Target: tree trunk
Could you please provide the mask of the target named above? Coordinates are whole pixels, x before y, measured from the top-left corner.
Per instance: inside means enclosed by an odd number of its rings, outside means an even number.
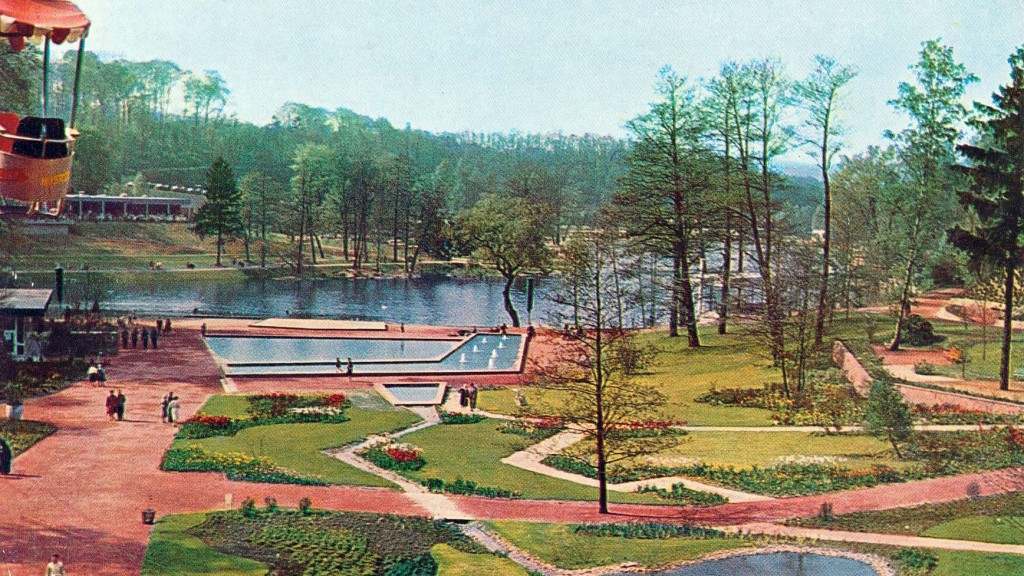
[[[899,308],[896,329],[894,338],[889,348],[892,351],[898,351],[900,346],[904,321],[909,301],[909,294],[917,248],[917,244],[921,218],[920,219],[920,210],[915,219],[915,225],[913,231],[912,242],[906,271],[904,284],[899,303]]]
[[[731,213],[726,209],[726,222],[723,251],[722,279],[721,300],[719,310],[718,333],[723,335],[727,333],[728,302],[730,289],[730,279],[731,257],[732,244]]]
[[[679,333],[678,328],[680,312],[679,308],[680,302],[680,288],[681,282],[680,275],[681,263],[679,257],[678,250],[674,250],[673,259],[672,285],[671,294],[669,325],[669,337],[678,337]]]
[[[1003,334],[1000,363],[1000,390],[1009,390],[1011,349],[1013,297],[1015,280],[1016,260],[1017,254],[1013,254],[1007,261],[1005,270],[1004,319]]]
[[[509,315],[513,327],[520,327],[521,325],[520,318],[511,300],[511,287],[516,277],[515,273],[510,273],[505,275],[506,281],[502,292],[505,310]]]
[[[828,303],[828,288],[830,273],[830,247],[831,225],[831,198],[829,173],[826,160],[828,129],[826,125],[824,144],[822,150],[822,173],[824,189],[824,219],[822,276],[818,302],[818,308],[815,329],[814,342],[815,346],[821,346],[823,341],[824,324]]]

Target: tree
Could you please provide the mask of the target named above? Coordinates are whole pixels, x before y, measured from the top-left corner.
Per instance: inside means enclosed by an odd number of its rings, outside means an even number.
[[[904,82],[899,85],[897,98],[888,103],[911,118],[912,125],[898,134],[886,133],[894,141],[906,175],[904,185],[887,201],[887,207],[898,218],[895,232],[905,244],[895,337],[890,346],[891,351],[899,349],[905,318],[908,310],[915,270],[919,267],[921,258],[943,238],[941,232],[953,218],[955,203],[952,199],[952,190],[955,184],[950,167],[955,159],[953,147],[961,132],[961,123],[968,113],[960,102],[969,84],[978,80],[954,59],[952,48],[942,45],[939,40],[930,40],[923,43],[919,62],[910,67],[916,78],[916,84]]]
[[[241,216],[241,195],[236,185],[234,173],[223,157],[218,157],[208,171],[206,181],[206,201],[198,211],[193,229],[201,237],[212,235],[216,236],[217,253],[216,265],[221,267],[221,256],[224,242],[228,239],[237,238],[243,231],[243,224]]]
[[[38,104],[37,96],[41,69],[38,50],[32,47],[28,47],[18,52],[13,51],[8,42],[0,42],[0,78],[4,79],[0,84],[0,110],[13,112],[23,116],[37,110]]]
[[[274,206],[280,202],[283,195],[280,183],[271,179],[264,172],[254,171],[244,175],[239,184],[242,201],[242,219],[244,223],[247,255],[249,261],[249,239],[254,236],[259,240],[260,258],[260,267],[266,267],[267,244],[267,232],[275,213]]]
[[[545,207],[535,204],[524,198],[503,198],[493,195],[485,195],[474,207],[458,215],[455,225],[457,238],[463,250],[472,253],[475,258],[492,266],[505,280],[503,291],[504,306],[515,328],[521,325],[520,318],[511,300],[511,287],[519,274],[528,269],[546,269],[550,266],[551,254],[544,241],[548,220]]]
[[[672,262],[672,300],[670,306],[670,335],[678,336],[678,324],[685,325],[690,347],[700,347],[694,293],[690,270],[702,254],[698,251],[707,220],[709,190],[711,186],[711,156],[701,141],[705,128],[694,100],[694,90],[667,66],[661,70],[657,90],[660,100],[651,105],[650,111],[627,122],[627,129],[634,135],[635,143],[626,160],[628,171],[614,202],[623,223],[648,250],[668,256]]]
[[[657,419],[668,399],[654,386],[636,381],[635,376],[649,365],[654,356],[654,349],[637,344],[634,331],[625,328],[613,303],[617,296],[616,267],[610,265],[619,253],[613,249],[616,238],[606,228],[591,232],[578,232],[569,239],[567,250],[575,256],[567,263],[562,286],[551,294],[557,306],[552,323],[563,326],[570,317],[575,326],[566,331],[556,353],[540,365],[542,389],[556,393],[557,403],[544,400],[531,406],[532,415],[558,418],[586,437],[582,445],[593,448],[593,453],[584,452],[575,456],[589,465],[591,456],[595,460],[599,492],[599,512],[608,514],[607,491],[607,471],[610,464],[658,452],[675,443],[673,437],[637,438],[627,433],[632,424]]]
[[[993,96],[993,105],[975,104],[980,117],[974,123],[982,137],[977,145],[962,144],[956,147],[971,163],[959,166],[961,171],[969,175],[973,186],[959,193],[960,202],[977,216],[977,224],[973,226],[957,226],[949,233],[953,244],[969,253],[975,261],[993,264],[1003,274],[1003,330],[1000,363],[1000,389],[1009,390],[1013,310],[1016,274],[1024,251],[1024,46],[1010,56],[1011,82],[1001,87]]]
[[[876,379],[870,390],[865,409],[865,429],[870,433],[891,444],[898,458],[903,459],[899,444],[909,439],[913,432],[913,421],[911,412],[899,391],[894,386]]]
[[[822,344],[825,317],[829,308],[828,292],[831,264],[830,260],[832,203],[830,176],[833,159],[840,149],[838,138],[842,133],[841,125],[836,121],[836,114],[840,101],[840,92],[856,75],[856,71],[848,66],[841,66],[833,58],[817,55],[815,68],[806,80],[795,85],[795,90],[801,104],[808,114],[805,124],[806,129],[813,132],[813,136],[807,136],[806,141],[815,147],[815,153],[822,176],[824,192],[824,217],[822,271],[814,333],[814,343],[817,347]]]

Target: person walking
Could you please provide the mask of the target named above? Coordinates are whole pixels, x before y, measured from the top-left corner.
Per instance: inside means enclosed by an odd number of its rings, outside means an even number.
[[[131,348],[135,349],[137,346],[139,335],[139,330],[137,325],[133,325],[133,328],[131,334]]]
[[[129,340],[129,333],[127,328],[123,328],[121,332],[121,336],[122,346],[123,349],[127,349]]]
[[[13,453],[9,444],[2,438],[0,438],[0,474],[7,475],[11,473],[13,460]]]
[[[96,370],[96,375],[98,382],[102,384],[102,383],[106,381],[105,371],[102,364],[98,364]]]
[[[167,318],[164,323],[164,333],[170,333],[171,331],[171,319]]]
[[[459,398],[459,402],[460,406],[464,408],[468,407],[469,401],[469,392],[466,386],[462,385],[458,390]]]
[[[475,410],[477,403],[478,393],[478,389],[475,384],[471,383],[469,391],[469,406],[471,412]]]
[[[149,345],[149,336],[150,334],[148,328],[143,327],[141,331],[142,346],[144,350],[148,349]]]
[[[351,381],[353,375],[354,369],[354,364],[350,356],[347,360],[346,374],[349,380]]]
[[[123,392],[120,388],[117,392],[117,398],[118,402],[117,407],[117,421],[123,421],[125,412],[126,404],[126,397]]]
[[[119,401],[115,392],[112,388],[109,394],[106,399],[105,405],[107,414],[109,419],[113,421],[116,417]]]
[[[159,328],[153,328],[150,333],[150,339],[154,350],[158,348],[158,342]]]
[[[201,336],[205,338],[207,331],[207,325],[205,322],[201,324]]]
[[[47,564],[44,576],[66,576],[65,564],[61,560],[59,554],[53,554],[49,563]]]
[[[166,424],[168,417],[168,407],[170,402],[171,394],[173,393],[168,393],[163,396],[161,402],[161,421]]]
[[[170,400],[168,404],[168,422],[174,424],[178,419],[179,415],[180,403],[178,397],[174,396],[172,391]]]
[[[163,327],[163,320],[162,318],[158,318],[156,322],[156,331],[158,332],[162,331]]]

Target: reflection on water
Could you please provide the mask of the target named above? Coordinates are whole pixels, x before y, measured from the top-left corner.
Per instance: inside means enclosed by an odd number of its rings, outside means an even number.
[[[365,279],[279,280],[251,279],[241,283],[142,286],[119,284],[107,293],[103,307],[117,311],[133,311],[145,315],[187,315],[198,309],[202,314],[266,317],[290,315],[384,321],[393,323],[490,326],[509,322],[502,300],[503,281],[436,277],[410,279]],[[524,324],[527,320],[525,281],[520,281],[513,287],[513,298]],[[545,300],[537,298],[533,315],[534,322],[545,322]]]
[[[788,552],[777,552],[768,554],[739,555],[690,565],[671,570],[649,574],[648,576],[878,576],[876,571],[867,564],[854,559],[811,554]],[[610,576],[635,576],[628,572]]]

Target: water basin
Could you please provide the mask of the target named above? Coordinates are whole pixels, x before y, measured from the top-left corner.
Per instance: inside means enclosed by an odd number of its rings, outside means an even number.
[[[878,576],[876,570],[866,563],[849,558],[829,556],[810,553],[782,552],[760,554],[739,555],[687,565],[675,569],[647,574],[646,576]],[[624,573],[609,576],[635,576],[635,573]]]
[[[446,385],[440,382],[418,383],[413,384],[391,383],[379,384],[375,386],[379,393],[392,404],[397,406],[408,405],[438,405],[442,403]]]

